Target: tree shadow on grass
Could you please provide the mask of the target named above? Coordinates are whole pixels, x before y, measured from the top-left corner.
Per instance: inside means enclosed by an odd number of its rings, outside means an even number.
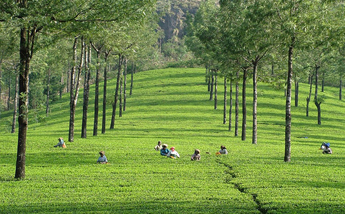
[[[208,199],[193,201],[194,200],[186,201],[180,201],[175,199],[166,200],[168,199],[162,200],[158,197],[156,201],[142,199],[138,201],[138,199],[131,200],[131,198],[128,198],[127,202],[117,202],[116,199],[111,200],[98,198],[95,202],[90,203],[76,202],[67,202],[69,201],[40,204],[37,203],[33,204],[0,206],[1,213],[119,213],[123,214],[150,213],[234,213],[243,214],[260,213],[255,206],[249,206],[246,204],[237,203],[236,199],[228,200],[219,200],[210,198]]]

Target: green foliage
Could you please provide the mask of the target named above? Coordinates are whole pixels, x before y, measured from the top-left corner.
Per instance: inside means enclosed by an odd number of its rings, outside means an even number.
[[[299,107],[292,107],[292,158],[290,164],[283,161],[284,151],[285,99],[283,89],[273,90],[268,84],[258,83],[258,145],[252,145],[250,140],[244,141],[232,134],[222,122],[222,110],[213,110],[213,103],[208,101],[207,86],[204,82],[204,69],[170,69],[136,72],[133,95],[127,99],[127,108],[122,118],[118,118],[114,130],[106,130],[105,134],[83,138],[75,138],[75,142],[67,144],[67,149],[53,147],[59,137],[68,138],[69,104],[68,93],[62,99],[51,105],[51,113],[44,120],[45,111],[37,112],[37,122],[30,122],[27,136],[26,179],[21,181],[15,181],[13,177],[16,158],[17,138],[16,134],[7,133],[5,128],[10,120],[13,112],[2,112],[0,120],[0,164],[1,168],[0,183],[0,213],[167,213],[171,212],[182,213],[344,213],[345,177],[343,167],[345,149],[343,145],[344,101],[338,101],[337,88],[328,88],[323,94],[328,100],[323,105],[323,125],[316,125],[317,111],[315,106],[310,107],[309,117],[305,117],[305,104],[301,103]],[[174,160],[160,156],[153,148],[158,140],[176,148],[182,158]],[[322,142],[330,142],[334,153],[330,155],[324,155],[318,150]],[[79,99],[76,114],[76,133],[80,132],[82,112],[82,105]],[[106,165],[95,164],[100,150],[104,150],[110,163]],[[195,162],[189,160],[195,148],[201,149],[201,161]],[[225,145],[229,151],[228,156],[215,156],[221,145]],[[307,97],[309,85],[300,84],[300,97]],[[108,86],[109,97],[114,92],[115,80],[110,80]],[[251,95],[251,84],[247,84],[249,98]],[[248,114],[247,128],[251,126],[251,118]],[[89,123],[87,132],[91,133],[93,126]],[[220,81],[218,93],[223,93]],[[93,102],[93,90],[89,102]]]

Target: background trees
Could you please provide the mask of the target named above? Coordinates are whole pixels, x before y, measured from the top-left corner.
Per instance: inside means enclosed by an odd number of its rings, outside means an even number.
[[[103,1],[90,1],[86,2],[82,1],[49,1],[51,2],[23,0],[17,1],[5,0],[0,3],[0,8],[2,8],[0,15],[0,20],[7,25],[16,27],[19,31],[20,44],[19,88],[19,114],[18,123],[19,127],[18,136],[18,146],[17,163],[15,177],[20,179],[25,177],[25,162],[26,140],[26,134],[28,126],[28,115],[29,83],[30,63],[35,51],[38,33],[45,33],[50,34],[55,33],[59,34],[59,31],[64,31],[83,32],[90,28],[94,23],[103,22],[120,22],[123,20],[139,20],[145,17],[145,11],[151,7],[154,2],[150,0],[140,1],[115,1],[111,3]]]
[[[256,98],[257,94],[256,90],[257,78],[269,81],[273,80],[280,85],[277,75],[284,68],[286,81],[285,85],[286,89],[285,138],[285,150],[284,161],[288,162],[291,158],[291,121],[292,115],[291,111],[292,85],[294,79],[297,83],[298,78],[293,76],[294,58],[297,54],[294,52],[304,50],[312,52],[318,48],[322,49],[329,47],[333,40],[339,41],[336,37],[335,29],[339,30],[343,32],[342,27],[337,21],[330,24],[336,13],[342,17],[339,13],[344,7],[343,3],[336,2],[312,1],[220,1],[219,12],[215,12],[211,14],[204,13],[202,20],[207,20],[219,16],[219,24],[211,33],[221,34],[211,39],[207,36],[211,34],[204,33],[200,34],[200,40],[205,47],[210,46],[215,49],[208,49],[208,54],[213,53],[221,64],[231,67],[230,64],[238,65],[243,70],[242,101],[242,139],[245,140],[246,118],[246,107],[245,103],[246,91],[245,89],[246,85],[245,80],[249,77],[253,77],[253,134],[252,142],[256,144]],[[271,68],[271,72],[257,73],[258,63],[266,54],[271,57],[271,60],[275,58],[287,57],[287,67],[273,60],[268,64]],[[318,98],[317,87],[316,88],[314,99],[320,113],[321,99]],[[198,29],[206,29],[217,25],[203,22],[204,26]],[[221,51],[218,50],[211,42],[218,44],[218,47],[221,47]],[[249,76],[245,73],[250,69],[254,70]],[[295,94],[296,106],[298,105],[298,94]],[[198,49],[190,47],[196,54]],[[197,14],[193,20],[198,20]],[[296,84],[296,89],[298,93],[298,84]],[[279,53],[280,57],[274,57]],[[279,68],[278,72],[274,67]],[[192,39],[194,35],[190,34]],[[284,49],[285,53],[281,54]],[[199,32],[196,28],[195,32]],[[318,81],[314,84],[318,85]],[[208,39],[201,39],[204,37]]]

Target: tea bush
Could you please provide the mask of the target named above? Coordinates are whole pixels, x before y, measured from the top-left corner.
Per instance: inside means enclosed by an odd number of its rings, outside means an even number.
[[[204,76],[204,69],[184,69],[170,68],[142,72],[135,74],[133,93],[127,100],[126,110],[120,119],[116,114],[115,129],[109,130],[111,111],[111,102],[107,108],[107,129],[105,135],[98,131],[98,136],[92,136],[93,124],[93,87],[91,87],[87,139],[80,138],[82,109],[82,92],[78,101],[75,125],[75,142],[66,142],[67,149],[54,148],[58,138],[62,137],[67,141],[68,137],[69,105],[68,94],[51,104],[51,113],[45,118],[45,111],[36,113],[45,120],[30,122],[27,137],[26,176],[25,180],[15,181],[14,176],[16,160],[17,134],[8,133],[8,122],[12,116],[10,111],[2,113],[0,120],[1,131],[0,140],[0,213],[167,213],[171,212],[178,213],[344,213],[345,177],[343,161],[345,150],[342,140],[345,133],[342,127],[344,123],[344,101],[338,100],[337,89],[326,87],[324,94],[326,102],[322,106],[322,125],[317,125],[317,112],[314,105],[310,104],[309,117],[305,117],[305,104],[302,98],[299,107],[292,107],[292,160],[288,163],[284,163],[285,99],[283,90],[276,90],[265,84],[259,82],[258,95],[258,145],[251,145],[252,107],[251,84],[248,82],[247,108],[247,140],[243,141],[228,130],[228,124],[222,124],[223,82],[219,77],[218,96],[218,109],[214,110],[208,94]],[[158,140],[176,148],[182,158],[176,160],[160,156],[153,148]],[[332,155],[323,155],[318,149],[323,141],[330,142],[334,152]],[[104,151],[110,163],[105,165],[96,164],[99,150]],[[201,161],[195,162],[189,160],[196,148],[201,149]],[[115,80],[111,80],[108,85],[108,99],[113,99]],[[229,155],[215,156],[221,145],[225,145],[229,151]],[[300,98],[306,97],[309,89],[307,85],[300,84]]]

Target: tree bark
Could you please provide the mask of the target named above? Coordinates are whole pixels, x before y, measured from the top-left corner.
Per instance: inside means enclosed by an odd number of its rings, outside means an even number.
[[[123,58],[122,54],[119,54],[119,61],[117,77],[117,81],[116,86],[114,99],[113,106],[111,122],[110,129],[114,129],[115,123],[116,108],[118,100],[119,93],[120,81],[122,75],[121,74],[122,68],[122,64]]]
[[[0,66],[0,106],[2,103],[2,55],[1,53]],[[1,114],[1,107],[0,109],[0,116]]]
[[[239,124],[238,126],[239,120],[239,80],[238,82],[239,76],[239,70],[237,73],[236,87],[235,85],[236,89],[235,100],[235,131],[234,135],[237,136],[238,136],[238,130]]]
[[[90,44],[88,47],[86,44],[85,49],[85,56],[84,54],[85,60],[85,65],[84,84],[83,103],[83,110],[82,123],[82,127],[81,138],[87,138],[87,118],[89,99],[90,79],[90,75],[91,71],[90,71],[91,55],[91,48]]]
[[[8,78],[9,78],[8,81],[8,95],[7,102],[7,106],[6,110],[9,111],[10,109],[11,94],[11,88],[12,80],[11,82],[12,76],[11,78],[11,73],[9,73]]]
[[[252,144],[257,144],[257,70],[259,59],[259,57],[255,57],[257,58],[252,62],[253,66],[253,122],[252,139]]]
[[[123,94],[124,98],[123,99],[123,111],[126,111],[126,105],[127,93],[126,95],[127,91],[127,62],[128,62],[127,58],[125,58],[124,63],[124,75],[123,80],[124,78]]]
[[[48,68],[47,84],[47,95],[46,99],[47,97],[46,102],[46,116],[48,116],[49,110],[49,103],[50,87],[50,81],[51,75],[50,71],[51,72],[50,68]]]
[[[94,112],[94,121],[93,132],[93,136],[97,136],[98,128],[98,123],[99,105],[99,79],[101,66],[100,63],[100,54],[101,48],[96,48],[96,46],[95,45],[91,43],[92,46],[96,52],[97,62],[96,74],[95,87],[95,95]]]
[[[131,74],[131,78],[130,91],[130,95],[132,95],[133,85],[134,77],[135,65],[133,61],[132,63]]]
[[[292,65],[293,55],[293,50],[295,41],[295,37],[292,37],[292,38],[288,53],[288,71],[287,80],[286,99],[286,104],[285,123],[285,148],[284,161],[286,162],[290,162],[291,160],[291,89],[293,73]]]
[[[244,68],[243,71],[243,77],[242,94],[242,117],[243,115],[242,122],[242,134],[241,138],[243,142],[244,141],[246,140],[246,117],[247,113],[246,106],[246,88],[247,70],[249,68]]]
[[[70,76],[71,78],[70,91],[70,111],[69,132],[69,142],[73,142],[74,140],[74,131],[75,111],[78,97],[79,93],[80,77],[84,61],[83,60],[85,45],[83,37],[81,39],[81,44],[80,62],[78,68],[78,73],[76,74],[77,54],[77,45],[78,37],[76,37],[73,46],[73,61],[74,63],[71,72],[72,72]]]
[[[226,124],[227,110],[227,79],[224,75],[224,98],[223,113],[223,124]]]
[[[67,93],[70,93],[70,84],[69,83],[71,82],[70,77],[71,71],[68,69],[71,69],[70,62],[68,62],[67,78],[66,88],[68,89],[66,89]]]
[[[120,89],[119,94],[119,117],[122,117],[123,103],[123,97],[122,99],[123,91],[123,83],[122,85],[123,81],[123,75],[121,75],[120,78],[120,86],[119,91]],[[123,60],[122,64],[124,62]],[[123,72],[122,69],[121,72]]]
[[[210,70],[208,66],[206,66],[206,79],[205,80],[207,84],[207,91],[210,92],[211,88],[211,81]]]
[[[340,76],[339,90],[339,100],[342,100],[342,80]]]
[[[16,167],[15,178],[20,179],[25,179],[25,171],[26,149],[26,138],[28,126],[28,100],[29,86],[28,88],[29,80],[29,73],[30,61],[32,57],[33,53],[33,49],[35,40],[36,30],[36,26],[29,29],[27,27],[23,27],[20,31],[20,55],[19,78],[19,94],[21,95],[19,98],[19,109],[18,124],[19,128],[18,133],[18,139],[17,156]],[[26,7],[27,2],[23,1],[21,4],[22,7]]]
[[[60,99],[62,99],[62,95],[64,90],[63,84],[64,86],[64,73],[62,73],[60,80],[59,96]]]
[[[215,71],[215,76],[214,80],[215,78],[214,85],[214,109],[217,109],[217,101],[218,103],[217,96],[218,83],[217,72],[217,68]]]
[[[298,107],[298,102],[299,100],[298,101],[299,89],[299,83],[295,75],[295,107]]]
[[[314,102],[317,108],[318,112],[318,125],[321,125],[321,104],[322,102],[318,100],[318,70],[320,67],[321,66],[316,66],[315,69],[315,93]]]
[[[209,100],[213,100],[213,91],[214,81],[214,77],[213,72],[210,72],[211,78],[210,76],[211,79],[210,84],[209,88],[210,87],[209,93],[210,91],[210,96]]]
[[[232,114],[233,98],[232,96],[233,92],[233,84],[231,78],[230,81],[230,90],[229,94],[230,92],[229,105],[229,126],[228,130],[231,131],[232,127],[231,125],[232,123]]]
[[[309,79],[308,83],[309,81],[309,87],[310,85],[309,90],[309,94],[307,98],[306,99],[307,103],[306,104],[306,115],[308,118],[309,114],[309,105],[311,97],[312,89],[312,83],[313,75],[311,72],[309,75]]]
[[[325,80],[324,74],[325,76],[325,72],[323,72],[322,75],[322,92],[324,92],[324,87],[325,83],[324,85],[325,82],[324,78]]]
[[[106,51],[105,54],[105,59],[104,57],[105,62],[104,71],[103,77],[104,77],[103,96],[103,104],[102,121],[102,134],[104,134],[106,129],[106,113],[107,95],[107,71],[108,65],[107,60],[110,53],[110,51]]]
[[[18,107],[18,100],[19,96],[18,91],[18,86],[19,76],[16,72],[16,79],[14,101],[13,117],[12,124],[12,128],[11,133],[15,133],[16,123]]]

